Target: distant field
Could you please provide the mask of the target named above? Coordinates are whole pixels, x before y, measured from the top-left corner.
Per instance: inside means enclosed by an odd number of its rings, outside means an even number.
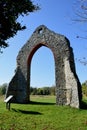
[[[6,110],[5,105],[4,101],[3,103],[4,98],[2,95],[0,98],[0,130],[87,130],[87,110],[85,109],[79,109],[71,108],[68,106],[56,106],[55,103],[55,96],[31,96],[31,104],[11,104],[11,109],[10,111]],[[85,97],[85,102],[87,102],[87,100]]]

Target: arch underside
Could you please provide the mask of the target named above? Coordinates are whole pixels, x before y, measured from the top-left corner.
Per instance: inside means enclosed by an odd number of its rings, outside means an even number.
[[[10,95],[14,95],[13,101],[11,102],[27,103],[30,101],[30,97],[29,93],[30,89],[30,71],[31,61],[34,54],[41,46],[45,46],[49,48],[53,52],[55,65],[55,73],[56,91],[56,104],[59,105],[69,105],[73,107],[79,108],[80,106],[82,96],[81,93],[81,85],[79,81],[78,77],[76,74],[74,59],[72,48],[71,49],[70,44],[67,38],[59,34],[54,33],[54,32],[49,30],[48,28],[43,25],[41,25],[36,29],[30,39],[22,48],[19,52],[18,56],[17,57],[17,65],[16,72],[14,76],[10,82],[8,88],[6,95],[7,98]]]

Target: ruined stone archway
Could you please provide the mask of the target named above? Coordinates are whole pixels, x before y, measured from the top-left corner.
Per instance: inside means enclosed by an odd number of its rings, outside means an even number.
[[[29,90],[30,88],[30,82],[27,81],[30,81],[30,72],[31,60],[33,55],[36,51],[38,49],[42,46],[45,46],[51,49],[53,53],[54,57],[55,65],[55,73],[56,91],[56,104],[59,105],[69,105],[73,107],[79,108],[80,106],[82,96],[81,95],[81,86],[78,77],[77,77],[75,68],[73,52],[72,48],[70,46],[69,40],[64,36],[56,33],[50,30],[46,27],[43,24],[36,29],[29,40],[22,48],[19,52],[18,56],[17,57],[17,65],[16,72],[14,76],[9,84],[6,95],[7,98],[10,95],[14,95],[13,102],[26,103],[28,103],[30,100]]]

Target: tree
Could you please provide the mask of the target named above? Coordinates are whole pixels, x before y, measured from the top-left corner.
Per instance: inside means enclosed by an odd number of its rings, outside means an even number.
[[[5,41],[11,37],[13,37],[18,31],[23,30],[27,27],[26,26],[22,26],[21,23],[20,24],[17,20],[19,16],[22,16],[27,15],[32,12],[36,11],[40,8],[39,7],[38,5],[34,5],[31,0],[0,0],[0,51],[2,47],[3,48],[4,48],[8,46],[8,43]]]
[[[87,79],[82,85],[82,91],[83,95],[87,96]]]
[[[52,88],[48,87],[43,87],[43,95],[50,95],[50,89]]]
[[[50,93],[51,95],[55,95],[55,88],[56,88],[54,84],[50,89]]]
[[[4,84],[0,86],[0,95],[4,95],[6,93],[6,89],[8,85],[6,84],[8,83],[4,83]]]
[[[87,0],[76,0],[76,1],[74,5],[74,10],[76,15],[76,19],[75,20],[82,23],[83,21],[83,23],[86,22],[87,24]],[[78,37],[77,36],[77,38],[78,38]]]
[[[85,26],[87,23],[87,0],[73,0],[75,1],[74,4],[73,8],[74,16],[73,21],[77,23],[81,23],[81,28],[83,23],[83,29],[81,30],[85,30],[86,33],[87,31],[87,30],[84,29],[86,29]],[[84,57],[79,59],[76,58],[76,62],[77,61],[86,66],[87,64],[87,59],[84,55]],[[87,36],[86,35],[82,36],[78,35],[75,37],[83,39],[87,39]]]
[[[31,87],[30,90],[30,94],[33,95],[37,95],[37,88],[35,88]]]
[[[76,2],[74,4],[74,12],[75,14],[74,21],[85,24],[87,23],[87,0],[75,0]],[[87,36],[77,36],[77,38],[82,38],[87,39]]]
[[[47,87],[35,88],[31,87],[30,90],[30,94],[33,95],[55,95],[55,86],[51,86],[53,87]]]

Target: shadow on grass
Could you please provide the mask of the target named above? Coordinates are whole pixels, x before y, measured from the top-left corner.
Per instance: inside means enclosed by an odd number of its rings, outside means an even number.
[[[11,103],[15,104],[23,104],[30,105],[28,104],[35,105],[55,105],[56,103],[44,102],[32,101],[30,101],[26,103],[13,102]]]
[[[42,113],[34,111],[29,111],[17,109],[12,108],[12,111],[20,113],[27,114],[38,115],[42,115]]]
[[[82,101],[81,105],[81,109],[86,110],[87,110],[87,102]]]
[[[55,105],[55,103],[43,102],[30,101],[29,104],[36,105]]]

